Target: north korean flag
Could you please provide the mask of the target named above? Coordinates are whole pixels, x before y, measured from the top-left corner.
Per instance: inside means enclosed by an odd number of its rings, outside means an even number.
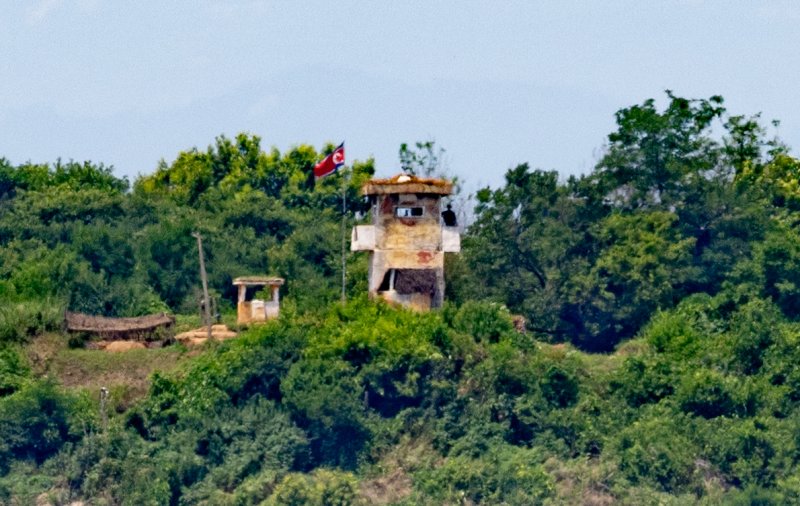
[[[345,160],[344,141],[329,155],[317,164],[314,166],[314,173],[315,179],[319,179],[334,173],[345,164]]]

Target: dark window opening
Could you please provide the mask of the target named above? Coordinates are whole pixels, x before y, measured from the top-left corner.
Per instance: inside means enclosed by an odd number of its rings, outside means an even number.
[[[412,218],[423,217],[424,212],[422,207],[395,207],[395,215],[400,218]]]
[[[387,291],[391,289],[390,285],[391,283],[392,269],[388,269],[390,270],[387,270],[381,283],[378,288],[378,291]]]

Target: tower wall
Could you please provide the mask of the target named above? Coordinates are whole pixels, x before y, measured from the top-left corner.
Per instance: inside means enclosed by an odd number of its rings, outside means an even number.
[[[364,193],[372,199],[372,226],[359,226],[354,229],[351,250],[370,251],[368,288],[371,296],[379,296],[391,302],[402,304],[417,310],[427,310],[433,307],[440,307],[444,297],[444,265],[443,228],[441,224],[441,197],[450,194],[451,185],[443,180],[425,179],[402,175],[389,180],[376,180],[366,183]]]

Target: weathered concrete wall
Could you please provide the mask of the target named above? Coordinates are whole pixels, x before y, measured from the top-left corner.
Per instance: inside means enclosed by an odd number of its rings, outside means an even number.
[[[374,225],[357,225],[352,229],[351,238],[351,251],[370,251],[376,249],[375,230]]]
[[[251,303],[248,301],[239,301],[237,304],[237,323],[241,325],[242,324],[249,324],[252,320],[252,312]]]
[[[264,301],[255,299],[250,301],[240,301],[237,305],[237,323],[244,325],[252,323],[264,322],[279,317],[279,303],[274,301]]]
[[[246,296],[248,283],[247,278],[237,278],[234,282],[238,287],[237,318],[237,323],[243,325],[260,322],[264,322],[271,319],[277,318],[279,314],[280,301],[279,286],[283,284],[283,279],[277,278],[268,278],[275,281],[268,285],[271,292],[271,300],[265,300],[257,299],[247,300]],[[249,283],[249,286],[261,286],[260,281],[252,277],[253,281]]]
[[[439,220],[440,213],[439,200],[431,196],[401,195],[383,195],[377,197],[378,201],[376,208],[377,214],[372,218],[376,229],[375,237],[377,249],[396,249],[405,250],[418,249],[435,250],[440,249],[441,239]],[[423,209],[423,216],[410,218],[398,218],[395,213],[396,207],[418,207]]]
[[[453,253],[459,253],[461,248],[460,235],[457,227],[442,227],[442,251]]]
[[[397,221],[388,223],[376,236],[378,249],[391,250],[424,250],[435,251],[441,249],[441,229],[437,223],[432,223],[420,221],[415,223],[404,223],[399,220]]]
[[[399,303],[416,310],[425,310],[442,305],[444,293],[444,262],[443,231],[440,221],[441,209],[441,196],[450,192],[428,193],[395,193],[377,183],[369,194],[373,200],[372,213],[373,230],[361,229],[354,231],[354,240],[350,247],[354,250],[370,250],[368,287],[371,296],[379,296],[390,302]],[[393,286],[386,286],[387,274],[400,270],[429,270],[434,272],[436,281],[432,293],[398,293]],[[448,237],[447,251],[459,250],[458,238]],[[398,207],[415,211],[411,216],[397,216]]]

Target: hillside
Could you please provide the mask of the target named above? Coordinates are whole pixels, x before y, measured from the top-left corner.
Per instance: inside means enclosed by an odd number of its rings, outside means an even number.
[[[446,258],[447,302],[441,310],[420,315],[366,299],[366,256],[347,255],[347,304],[340,304],[341,187],[347,188],[346,224],[360,223],[368,210],[357,191],[375,172],[371,161],[355,162],[345,171],[315,182],[310,170],[322,154],[307,146],[265,152],[256,136],[221,137],[205,151],[190,149],[132,184],[91,162],[14,166],[0,159],[0,504],[364,504],[784,504],[800,501],[800,393],[796,365],[800,348],[800,162],[753,117],[727,114],[719,97],[693,101],[670,95],[663,111],[652,101],[620,110],[606,150],[592,173],[564,181],[555,173],[520,165],[507,171],[504,187],[481,189],[474,198],[474,219],[463,234],[463,254]],[[203,234],[210,287],[226,322],[232,322],[238,276],[269,274],[287,279],[280,319],[242,332],[236,339],[189,349],[180,344],[115,354],[84,348],[86,338],[62,333],[63,310],[110,316],[136,316],[168,310],[184,330],[198,325],[197,230]],[[404,150],[405,171],[436,176],[437,165],[415,163],[427,157]],[[111,391],[104,413],[98,396],[101,386]],[[524,317],[527,331],[514,327]]]

